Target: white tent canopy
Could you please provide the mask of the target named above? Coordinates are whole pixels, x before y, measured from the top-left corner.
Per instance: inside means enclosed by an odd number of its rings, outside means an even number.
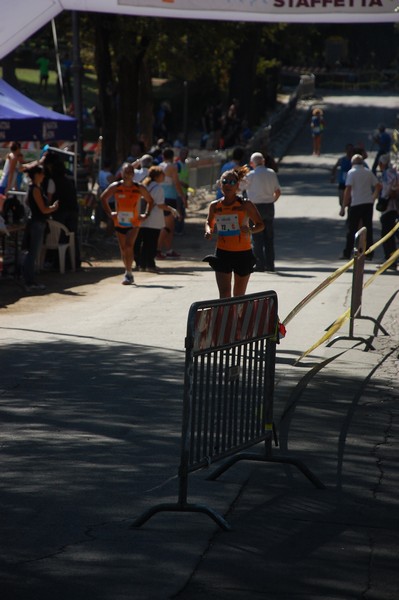
[[[5,56],[57,15],[64,10],[87,11],[142,16],[261,22],[310,23],[362,23],[399,22],[399,0],[32,0],[12,0],[2,5],[0,28],[0,58]]]

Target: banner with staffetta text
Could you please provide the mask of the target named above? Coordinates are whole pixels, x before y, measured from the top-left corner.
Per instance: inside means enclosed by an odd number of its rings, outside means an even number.
[[[29,0],[12,0],[8,2],[2,1],[0,25],[0,60],[39,29],[64,10],[157,17],[237,21],[294,23],[368,23],[399,22],[399,0]]]
[[[158,15],[166,15],[178,17],[253,21],[296,22],[372,22],[399,21],[399,0],[117,0],[118,6],[143,11],[151,9]],[[105,0],[87,0],[95,4],[110,4]]]

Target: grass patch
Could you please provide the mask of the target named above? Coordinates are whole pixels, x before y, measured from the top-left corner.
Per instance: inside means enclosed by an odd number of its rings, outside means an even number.
[[[18,90],[23,94],[34,101],[43,106],[61,113],[63,112],[62,104],[57,85],[57,74],[55,70],[50,70],[48,84],[46,93],[39,85],[39,70],[30,68],[16,68],[16,76],[19,83]],[[84,137],[85,141],[93,141],[97,139],[99,134],[98,130],[92,123],[90,117],[90,111],[97,103],[97,78],[95,73],[91,71],[83,73],[82,88],[82,100],[85,118],[90,125],[84,129]],[[66,90],[66,103],[67,109],[74,97],[69,96]],[[2,70],[0,67],[0,75],[2,76]]]

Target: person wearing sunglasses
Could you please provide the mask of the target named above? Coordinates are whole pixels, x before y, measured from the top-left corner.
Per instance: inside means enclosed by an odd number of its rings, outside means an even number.
[[[222,198],[214,200],[210,205],[205,225],[205,239],[211,239],[214,233],[217,237],[215,254],[206,256],[203,261],[209,263],[215,273],[220,298],[226,298],[245,295],[249,279],[256,261],[252,252],[251,239],[251,234],[261,232],[264,227],[262,219],[255,205],[250,201],[238,195],[239,185],[249,171],[248,167],[240,167],[224,172],[219,182],[223,193]]]

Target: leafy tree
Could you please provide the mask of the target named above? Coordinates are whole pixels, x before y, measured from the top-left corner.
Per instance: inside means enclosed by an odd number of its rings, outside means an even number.
[[[170,128],[173,135],[182,130],[186,98],[182,90],[188,90],[188,128],[198,129],[204,109],[209,105],[227,107],[233,99],[237,99],[242,117],[246,118],[252,126],[256,126],[274,106],[280,79],[280,65],[297,65],[308,69],[325,64],[326,38],[338,35],[348,42],[348,55],[353,62],[366,67],[372,63],[381,69],[394,65],[398,58],[395,25],[385,24],[368,26],[325,24],[321,25],[249,23],[175,19],[142,18],[82,12],[80,16],[82,61],[86,67],[94,64],[97,75],[100,132],[103,137],[103,155],[119,162],[132,152],[132,144],[144,139],[146,150],[153,141],[155,107],[165,99],[172,105]],[[37,53],[42,46],[51,47],[51,28],[49,24],[29,40],[14,54],[19,66],[34,66]],[[71,45],[71,24],[70,13],[64,12],[56,18],[61,52],[67,51]],[[14,55],[2,60],[5,79],[15,84]],[[154,87],[152,83],[156,77],[165,79],[165,84]]]

